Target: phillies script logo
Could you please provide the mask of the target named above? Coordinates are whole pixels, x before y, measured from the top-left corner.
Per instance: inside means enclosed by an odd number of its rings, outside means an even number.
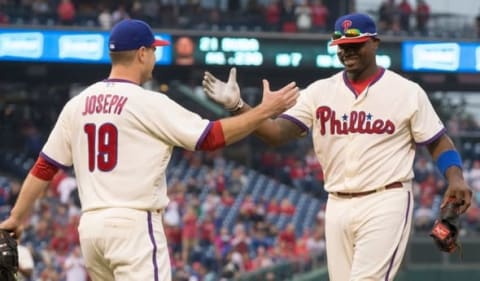
[[[353,110],[349,115],[345,114],[337,119],[336,112],[329,107],[325,106],[317,108],[316,116],[320,124],[320,134],[325,135],[328,129],[331,135],[345,135],[350,133],[373,134],[393,134],[395,130],[395,125],[391,120],[373,119],[372,115],[363,111],[358,112]]]

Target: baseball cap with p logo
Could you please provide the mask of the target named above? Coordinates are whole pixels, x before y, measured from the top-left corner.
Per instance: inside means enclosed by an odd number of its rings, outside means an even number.
[[[375,23],[371,17],[365,14],[359,13],[354,13],[345,15],[337,19],[335,23],[335,30],[332,35],[332,42],[329,44],[332,46],[341,44],[358,43],[362,43],[368,41],[372,37],[377,36],[377,31]]]
[[[109,42],[109,50],[113,52],[120,51],[125,51],[134,50],[138,49],[142,47],[150,47],[165,46],[170,44],[170,41],[164,40],[156,39],[150,26],[145,22],[140,20],[130,19],[125,19],[116,24],[112,29],[110,33]]]

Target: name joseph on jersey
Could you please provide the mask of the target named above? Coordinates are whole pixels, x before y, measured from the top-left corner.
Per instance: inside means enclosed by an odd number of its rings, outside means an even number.
[[[342,115],[341,119],[337,119],[335,110],[333,110],[327,106],[322,106],[317,109],[316,114],[317,120],[319,120],[320,134],[325,135],[328,128],[330,135],[339,134],[359,133],[364,134],[384,134],[382,133],[393,134],[395,131],[395,125],[391,120],[373,119],[372,115],[363,111],[351,111],[349,115],[346,114]]]
[[[99,94],[97,95],[87,96],[85,99],[85,106],[82,115],[93,114],[100,114],[98,113],[108,114],[112,113],[117,115],[121,114],[123,108],[128,99],[127,97],[118,95],[106,94]]]

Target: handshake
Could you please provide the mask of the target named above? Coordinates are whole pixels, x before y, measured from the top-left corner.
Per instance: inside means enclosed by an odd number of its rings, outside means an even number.
[[[220,80],[208,71],[205,72],[202,83],[204,91],[210,99],[221,105],[227,110],[231,112],[235,112],[241,109],[245,106],[245,102],[242,99],[240,93],[240,89],[236,79],[236,68],[231,68],[227,82],[224,82]],[[297,99],[299,94],[299,90],[295,82],[292,82],[277,91],[271,91],[269,87],[269,82],[263,78],[263,93],[262,104],[272,104],[274,100],[281,100],[276,102],[279,108],[278,108],[276,113],[279,114],[284,111],[295,105]],[[275,95],[281,95],[281,97],[272,97]]]

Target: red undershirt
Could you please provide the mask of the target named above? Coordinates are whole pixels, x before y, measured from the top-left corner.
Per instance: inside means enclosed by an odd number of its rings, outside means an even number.
[[[376,73],[374,74],[370,77],[362,81],[353,81],[349,79],[349,81],[354,89],[357,96],[359,96],[371,83],[372,82],[378,78],[378,77],[382,72],[382,68],[378,68]]]

